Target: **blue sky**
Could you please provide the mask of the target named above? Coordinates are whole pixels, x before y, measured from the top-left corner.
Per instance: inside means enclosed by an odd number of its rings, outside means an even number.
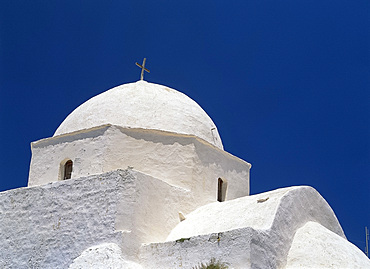
[[[333,208],[349,240],[364,250],[365,240],[364,226],[370,226],[370,50],[370,4],[369,0],[343,1],[314,0],[300,1],[247,0],[241,1],[15,1],[0,1],[0,118],[1,128],[0,137],[2,145],[0,153],[0,191],[26,186],[30,157],[30,142],[51,136],[65,117],[79,105],[93,96],[120,84],[136,81],[140,78],[140,69],[134,65],[145,57],[151,73],[144,76],[147,81],[166,85],[185,93],[203,107],[218,126],[225,150],[251,163],[251,194],[258,193],[282,187],[297,185],[310,185],[317,189]]]

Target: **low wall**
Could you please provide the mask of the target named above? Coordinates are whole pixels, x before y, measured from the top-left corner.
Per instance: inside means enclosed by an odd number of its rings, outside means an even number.
[[[251,250],[251,240],[259,233],[251,228],[244,228],[222,233],[216,233],[188,238],[183,238],[173,241],[162,243],[154,243],[141,246],[140,258],[140,262],[143,267],[147,269],[193,268],[200,265],[201,263],[205,264],[209,263],[212,259],[228,265],[232,268],[251,268],[251,260],[250,256]]]
[[[91,246],[106,242],[121,244],[122,238],[121,232],[115,231],[115,221],[119,199],[119,193],[123,185],[128,184],[130,175],[127,171],[115,171],[98,176],[62,181],[42,186],[23,188],[7,191],[0,193],[0,268],[66,268],[82,251]]]

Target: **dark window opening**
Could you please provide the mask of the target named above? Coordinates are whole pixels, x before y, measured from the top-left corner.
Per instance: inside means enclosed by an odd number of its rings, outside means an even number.
[[[63,180],[70,179],[72,174],[73,162],[70,160],[69,160],[65,163],[64,168],[64,175]]]
[[[222,179],[220,177],[218,180],[218,190],[217,201],[222,202],[225,200],[226,188],[225,190],[226,185]]]

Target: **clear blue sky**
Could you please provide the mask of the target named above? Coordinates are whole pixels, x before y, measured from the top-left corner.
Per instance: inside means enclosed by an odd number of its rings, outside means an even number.
[[[30,157],[30,142],[51,136],[66,116],[76,107],[93,96],[117,85],[140,79],[140,69],[133,64],[147,56],[147,66],[152,72],[144,77],[147,81],[166,85],[185,93],[203,107],[217,125],[226,151],[252,163],[251,178],[251,194],[294,185],[310,185],[317,189],[333,208],[349,240],[364,249],[365,242],[364,227],[370,224],[370,2],[366,0],[320,0],[300,1],[294,0],[188,1],[22,1],[0,1],[0,142],[0,191],[26,186]]]

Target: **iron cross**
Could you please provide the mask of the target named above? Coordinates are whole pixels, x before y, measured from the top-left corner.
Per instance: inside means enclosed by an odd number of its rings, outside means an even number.
[[[146,58],[144,58],[143,63],[141,66],[140,64],[136,62],[136,65],[142,69],[141,74],[141,80],[143,80],[144,74],[144,70],[149,73],[151,72],[146,68],[145,67]]]

